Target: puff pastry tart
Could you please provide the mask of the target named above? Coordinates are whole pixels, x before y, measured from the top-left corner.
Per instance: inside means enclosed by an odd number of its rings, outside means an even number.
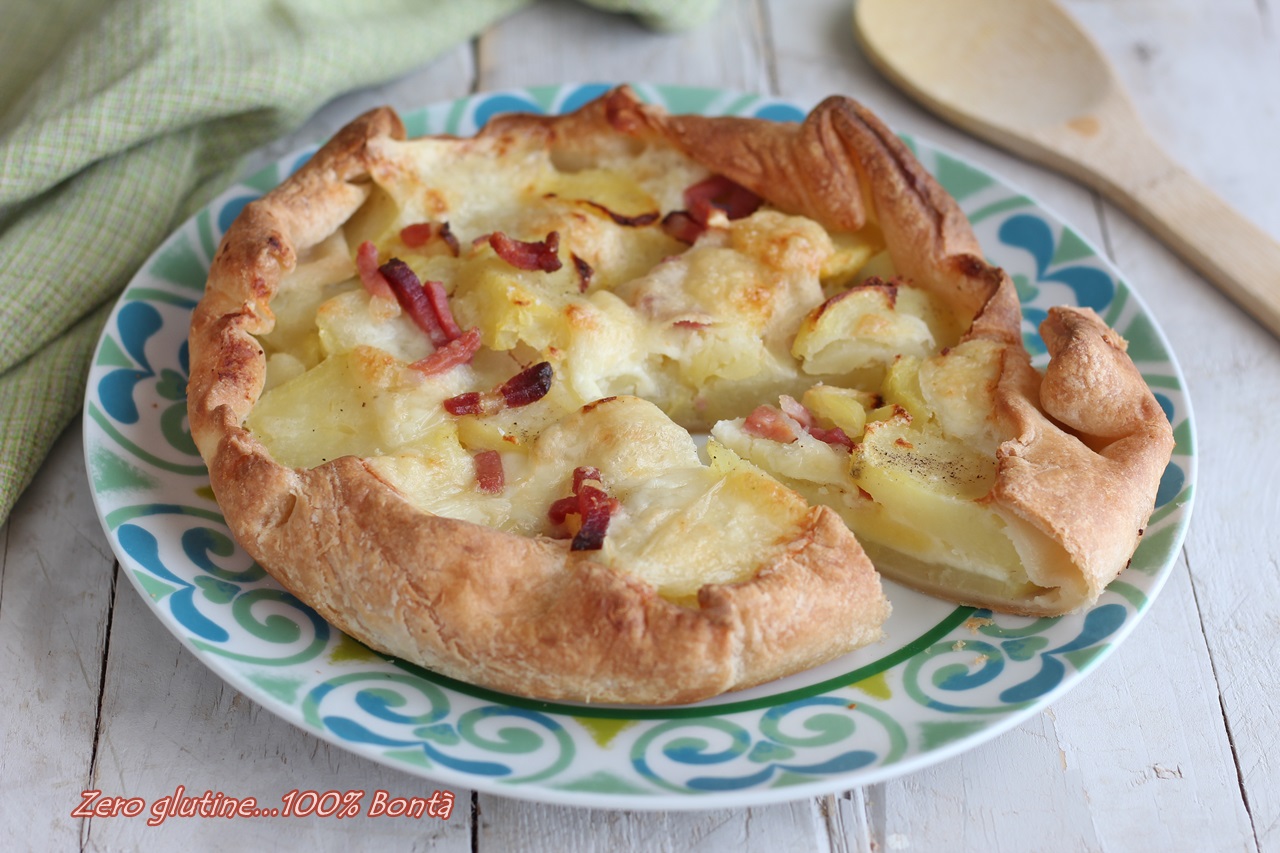
[[[688,703],[806,669],[879,638],[889,610],[877,573],[955,601],[1024,614],[1059,614],[1090,603],[1128,561],[1148,515],[1173,442],[1168,422],[1114,334],[1089,310],[1055,309],[1041,329],[1052,358],[1041,375],[1021,344],[1019,307],[1009,277],[984,262],[962,213],[882,123],[850,99],[828,98],[801,124],[665,114],[620,88],[568,116],[503,115],[474,137],[406,140],[398,116],[384,108],[358,118],[280,187],[247,207],[223,239],[191,328],[190,424],[233,535],[274,577],[341,629],[377,649],[472,683],[529,696],[599,702]],[[690,431],[711,434],[701,452]]]

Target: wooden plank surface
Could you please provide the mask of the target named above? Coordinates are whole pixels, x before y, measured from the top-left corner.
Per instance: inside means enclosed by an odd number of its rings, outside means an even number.
[[[481,89],[578,80],[646,80],[772,92],[805,102],[839,91],[862,99],[894,126],[941,144],[1030,192],[1106,251],[1151,305],[1187,372],[1200,432],[1200,494],[1186,549],[1167,587],[1129,640],[1075,691],[1000,738],[950,761],[886,784],[776,806],[681,813],[613,812],[552,807],[460,791],[456,814],[447,822],[330,819],[190,820],[149,829],[141,819],[68,817],[85,786],[154,800],[180,786],[276,801],[289,790],[381,790],[404,796],[426,793],[433,783],[335,749],[277,719],[225,684],[170,637],[127,583],[119,583],[87,493],[78,431],[68,432],[0,535],[0,671],[8,676],[0,710],[0,849],[353,849],[530,850],[657,848],[671,850],[1098,850],[1163,849],[1280,851],[1280,763],[1276,762],[1280,666],[1269,650],[1280,637],[1280,455],[1269,449],[1273,419],[1280,410],[1280,346],[1128,219],[1072,183],[954,131],[902,98],[871,71],[853,44],[848,0],[725,0],[715,20],[695,33],[655,34],[628,20],[562,0],[545,0],[400,81],[336,100],[298,134],[270,146],[253,159],[257,165],[329,133],[357,112],[380,101],[407,108]],[[1280,40],[1272,0],[1069,0],[1068,5],[1108,51],[1151,127],[1183,163],[1272,233],[1280,235]]]
[[[712,851],[757,850],[784,853],[821,853],[829,849],[829,836],[811,800],[753,808],[671,812],[637,812],[594,810],[539,805],[482,794],[479,799],[477,851],[529,850],[550,853],[567,850],[606,853],[619,850]]]
[[[1276,604],[1280,597],[1280,456],[1271,449],[1280,401],[1280,341],[1241,317],[1238,309],[1210,288],[1124,216],[1108,208],[1103,211],[1115,258],[1140,287],[1183,362],[1199,429],[1199,497],[1185,549],[1195,599],[1237,771],[1236,785],[1247,809],[1259,850],[1280,850],[1280,664],[1274,652],[1280,633]],[[1207,6],[1188,0],[1159,4],[1130,0],[1116,4],[1075,3],[1072,7],[1108,49],[1146,121],[1186,167],[1280,240],[1280,158],[1280,40],[1275,3],[1234,0]]]
[[[479,85],[484,90],[552,83],[637,81],[711,86],[748,91],[764,91],[769,88],[767,46],[757,0],[723,0],[714,18],[696,31],[679,33],[653,33],[631,19],[605,13],[568,0],[546,0],[499,23],[479,40]]]
[[[46,839],[51,848],[72,849],[79,844],[80,824],[67,816],[87,784],[96,747],[101,681],[114,580],[114,561],[95,516],[86,483],[84,462],[80,452],[81,432],[77,424],[60,437],[39,478],[20,500],[0,534],[0,670],[4,683],[0,693],[0,850],[23,850],[32,838]]]

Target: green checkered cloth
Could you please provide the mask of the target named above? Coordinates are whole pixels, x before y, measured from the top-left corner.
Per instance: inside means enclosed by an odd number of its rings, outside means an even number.
[[[396,78],[532,0],[10,0],[0,18],[0,524],[58,436],[80,409],[89,359],[113,299],[161,241],[217,189],[232,180],[241,155],[300,126],[318,107],[344,91]],[[584,0],[604,10],[633,14],[654,29],[680,29],[701,23],[715,8],[715,0]]]

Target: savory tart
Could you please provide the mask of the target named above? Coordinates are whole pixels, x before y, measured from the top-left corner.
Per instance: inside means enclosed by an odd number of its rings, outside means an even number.
[[[406,139],[397,115],[384,108],[359,117],[278,189],[248,206],[224,237],[191,328],[190,424],[233,535],[272,575],[338,627],[373,647],[459,679],[522,695],[597,702],[685,703],[804,670],[878,639],[889,610],[876,572],[951,600],[1025,614],[1059,614],[1092,602],[1132,555],[1173,444],[1169,424],[1115,335],[1089,310],[1057,308],[1041,328],[1051,359],[1042,376],[1021,344],[1019,304],[1007,275],[984,262],[961,211],[882,124],[850,99],[828,98],[802,124],[671,115],[641,103],[625,86],[567,116],[499,116],[474,137]],[[711,434],[701,450],[690,432]]]

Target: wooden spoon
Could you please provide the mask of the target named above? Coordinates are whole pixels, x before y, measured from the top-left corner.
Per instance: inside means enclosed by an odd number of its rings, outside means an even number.
[[[1103,54],[1082,29],[1051,0],[857,0],[853,26],[866,55],[887,78],[944,118],[977,136],[1062,172],[1100,191],[1148,228],[1273,333],[1280,336],[1280,244],[1184,170],[1150,137]]]

